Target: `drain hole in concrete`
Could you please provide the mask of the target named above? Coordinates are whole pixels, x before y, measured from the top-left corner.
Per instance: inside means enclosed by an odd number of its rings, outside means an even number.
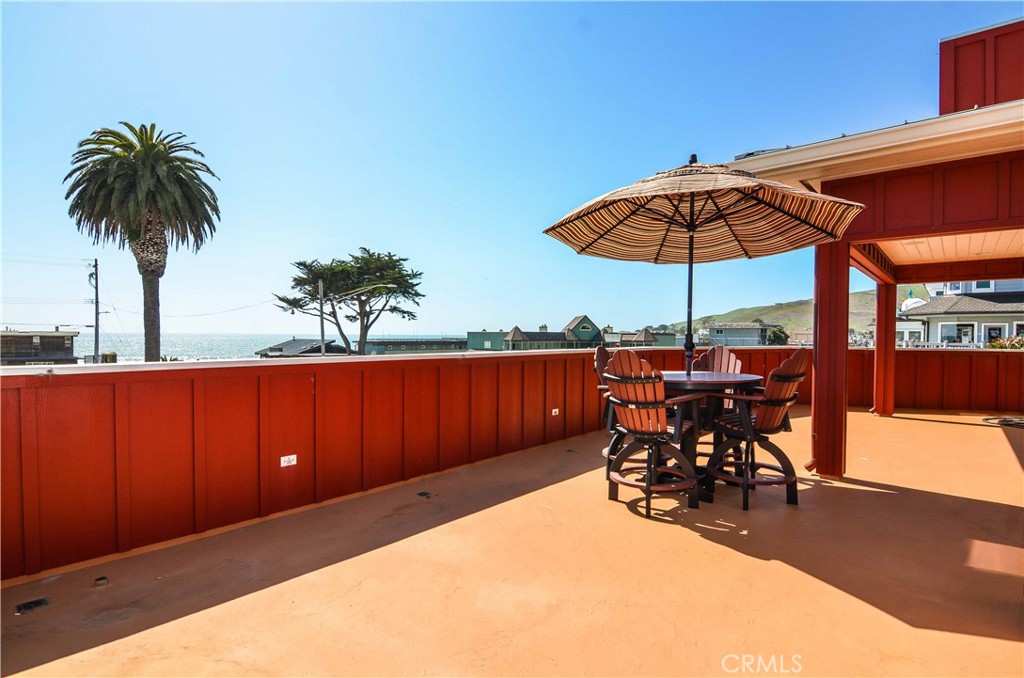
[[[109,584],[107,576],[102,576],[94,579],[94,588],[104,588]]]
[[[432,496],[432,493],[428,491],[422,491],[417,493],[417,496],[428,498]]]
[[[50,601],[48,597],[43,597],[15,605],[15,615],[22,615],[42,607],[48,606]]]

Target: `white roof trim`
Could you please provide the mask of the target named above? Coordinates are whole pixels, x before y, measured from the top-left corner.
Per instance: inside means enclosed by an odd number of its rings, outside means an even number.
[[[820,189],[820,182],[929,164],[1024,149],[1024,101],[1018,100],[856,134],[777,151],[771,151],[727,163],[731,168],[749,171],[762,178],[780,181],[794,185],[804,181]]]
[[[940,39],[940,43],[949,41],[982,33],[1005,26],[1017,23],[1022,21],[1022,17],[1016,17],[1018,18],[1011,19],[981,28],[978,28],[951,36]]]

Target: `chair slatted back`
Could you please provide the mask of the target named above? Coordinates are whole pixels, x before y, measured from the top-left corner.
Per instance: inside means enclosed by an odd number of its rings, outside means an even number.
[[[601,385],[605,385],[605,380],[604,375],[606,368],[611,356],[606,347],[602,346],[595,347],[594,368],[598,376]]]
[[[661,434],[669,432],[664,404],[665,398],[665,389],[661,373],[632,351],[623,349],[616,352],[607,365],[604,375],[606,384],[610,391],[618,425],[632,434]]]
[[[788,410],[797,398],[797,387],[806,376],[809,359],[809,352],[802,348],[796,351],[769,374],[764,392],[764,401],[759,404],[754,429],[759,433],[770,434],[781,430]]]
[[[697,358],[692,365],[692,369],[705,371],[735,373],[739,374],[742,370],[742,363],[735,354],[723,345],[714,345],[707,351]]]

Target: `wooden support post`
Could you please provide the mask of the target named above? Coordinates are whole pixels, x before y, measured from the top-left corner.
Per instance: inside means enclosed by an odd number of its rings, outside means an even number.
[[[874,367],[874,395],[872,411],[877,416],[891,416],[894,412],[895,388],[895,318],[897,298],[897,286],[893,284],[879,283],[876,289],[876,313]]]
[[[847,360],[849,333],[849,283],[850,245],[844,241],[817,246],[815,252],[814,323],[814,384],[812,396],[812,444],[813,460],[807,466],[815,468],[821,476],[837,478],[845,473],[846,444]]]

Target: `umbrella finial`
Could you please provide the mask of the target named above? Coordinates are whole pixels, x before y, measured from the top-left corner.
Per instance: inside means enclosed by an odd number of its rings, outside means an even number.
[[[697,154],[694,153],[690,155],[689,164],[692,165],[697,163],[698,162],[698,158]]]

